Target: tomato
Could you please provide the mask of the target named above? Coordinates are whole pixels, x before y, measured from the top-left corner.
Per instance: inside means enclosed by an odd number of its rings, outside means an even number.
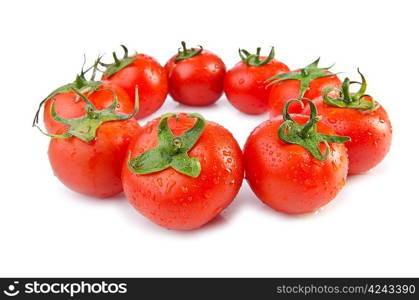
[[[146,117],[159,109],[166,99],[168,92],[168,80],[166,70],[153,57],[143,54],[139,54],[128,57],[128,50],[123,46],[125,53],[123,59],[118,59],[114,53],[115,62],[112,64],[101,64],[107,67],[102,78],[107,79],[113,83],[123,88],[131,98],[133,104],[135,100],[135,88],[138,86],[140,105],[140,109],[136,116],[137,119]]]
[[[257,197],[267,205],[280,212],[291,214],[309,213],[315,211],[332,200],[345,184],[348,168],[348,159],[345,146],[341,144],[349,138],[336,136],[332,129],[319,121],[313,103],[309,101],[312,112],[310,118],[303,115],[294,115],[284,114],[284,119],[277,118],[266,121],[257,127],[250,135],[244,147],[244,157],[246,176],[247,181]],[[286,105],[285,109],[291,103],[291,99]]]
[[[225,65],[219,57],[211,52],[200,47],[199,49],[193,48],[187,50],[185,42],[182,42],[183,50],[173,57],[166,63],[165,68],[168,74],[169,82],[169,92],[172,98],[176,101],[186,105],[197,106],[205,106],[215,103],[221,96],[223,92],[223,83],[226,70]]]
[[[330,68],[318,68],[319,59],[304,68],[287,73],[284,73],[270,78],[271,83],[272,87],[268,99],[269,110],[271,119],[282,114],[283,107],[286,102],[291,99],[303,98],[307,98],[312,100],[320,96],[323,89],[328,86],[332,86],[339,87],[342,83],[338,77],[327,70]],[[300,113],[303,111],[303,107],[297,103],[292,103],[289,108],[289,113]]]
[[[54,102],[56,111],[58,115],[68,119],[76,118],[85,115],[85,104],[77,95],[74,91],[69,91],[67,92],[60,93],[50,98],[45,102],[44,117],[44,122],[47,132],[54,133],[62,132],[62,129],[67,128],[65,124],[55,121],[51,116],[50,111],[52,102]],[[118,86],[108,81],[104,81],[89,97],[89,99],[97,109],[101,110],[111,105],[114,99],[114,93],[118,99],[118,106],[116,109],[117,112],[128,114],[132,112],[134,108],[134,106],[130,98],[124,90]]]
[[[85,116],[77,118],[65,118],[56,113],[55,102],[49,111],[54,122],[62,122],[66,126],[59,129],[57,134],[51,134],[52,138],[48,150],[49,159],[54,173],[61,182],[73,191],[90,196],[101,198],[110,197],[122,192],[121,173],[122,166],[129,143],[139,133],[140,128],[137,122],[133,117],[137,109],[130,115],[124,115],[116,113],[117,99],[108,107],[102,110],[96,108],[87,101],[96,98],[96,102],[102,99],[101,107],[109,98],[92,95],[90,99],[78,92],[81,102],[85,104]],[[64,113],[71,110],[66,111],[63,104]],[[79,112],[75,110],[71,112]]]
[[[206,121],[198,114],[166,114],[147,123],[140,134],[130,145],[127,163],[123,166],[122,177],[124,192],[135,209],[153,222],[168,229],[183,230],[189,230],[199,228],[215,217],[233,201],[241,186],[244,172],[241,149],[230,132],[214,122]]]
[[[337,134],[351,137],[351,141],[344,143],[348,150],[349,162],[349,174],[354,174],[363,173],[373,168],[381,162],[389,151],[391,145],[392,135],[392,128],[390,120],[387,113],[384,108],[374,101],[372,97],[364,94],[366,89],[366,80],[360,72],[362,79],[362,85],[359,92],[351,95],[349,91],[350,79],[346,78],[339,92],[340,95],[336,98],[331,98],[328,94],[329,89],[325,91],[324,97],[319,97],[314,100],[322,117],[322,122],[333,128]]]
[[[258,48],[256,54],[251,54],[245,50],[238,50],[242,60],[226,73],[224,81],[224,90],[227,98],[234,107],[243,112],[249,114],[261,114],[267,111],[268,107],[268,98],[271,88],[266,86],[266,80],[274,75],[288,72],[289,68],[284,64],[274,59],[275,54],[273,46],[268,57],[260,57],[260,48]]]

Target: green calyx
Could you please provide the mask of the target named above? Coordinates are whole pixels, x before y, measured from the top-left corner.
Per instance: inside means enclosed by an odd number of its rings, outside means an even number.
[[[39,119],[39,115],[42,108],[45,102],[57,95],[75,90],[76,90],[83,94],[87,93],[87,97],[99,88],[99,87],[103,85],[103,82],[95,80],[96,75],[97,67],[100,62],[101,57],[98,57],[95,62],[92,66],[85,70],[84,69],[85,61],[84,61],[80,74],[77,75],[75,81],[60,87],[51,92],[48,96],[41,101],[34,117],[32,125],[34,127],[38,125]],[[91,69],[92,71],[91,77],[88,80],[86,77],[86,73],[90,71]],[[73,100],[77,101],[79,97],[77,94]]]
[[[373,111],[380,106],[377,102],[373,101],[372,97],[366,94],[367,83],[365,78],[363,74],[359,70],[357,70],[361,77],[362,80],[361,84],[360,82],[351,81],[348,77],[343,81],[341,89],[337,89],[334,87],[327,87],[323,89],[322,94],[323,98],[323,102],[331,106],[342,108],[346,108],[357,109],[368,113]],[[350,84],[360,84],[359,90],[355,93],[350,92]],[[336,98],[330,97],[329,94],[334,91],[337,91],[338,95]],[[364,100],[365,97],[370,97],[372,100],[370,101]]]
[[[239,55],[242,61],[249,66],[253,66],[255,67],[262,66],[267,64],[274,59],[275,55],[275,52],[274,47],[272,47],[268,56],[262,60],[260,57],[261,48],[259,46],[256,51],[256,54],[252,54],[246,50],[244,49],[239,49]]]
[[[199,45],[198,47],[200,47],[198,49],[194,48],[187,49],[186,44],[183,40],[181,43],[182,46],[183,47],[178,49],[178,53],[174,60],[175,63],[191,58],[198,55],[202,53],[203,49],[203,47]]]
[[[105,78],[109,78],[110,77],[119,71],[130,65],[135,61],[136,57],[136,55],[130,56],[128,56],[128,49],[123,45],[120,46],[123,48],[124,54],[122,58],[118,58],[115,51],[112,53],[114,60],[114,62],[110,64],[107,64],[100,62],[100,65],[106,68],[103,74]]]
[[[315,105],[310,99],[302,98],[309,103],[310,109],[310,117],[307,123],[300,125],[292,119],[288,111],[288,108],[291,102],[296,101],[303,105],[302,99],[292,99],[286,102],[283,111],[283,116],[284,122],[278,130],[278,136],[283,142],[300,145],[308,151],[319,161],[326,161],[330,152],[330,147],[328,143],[344,143],[350,140],[350,137],[342,136],[335,136],[318,133],[316,124],[320,121],[321,117],[317,115],[317,110]],[[326,150],[325,154],[321,153],[319,146],[322,142],[325,146]]]
[[[37,125],[36,127],[44,134],[53,138],[67,138],[76,137],[83,141],[88,143],[95,139],[97,130],[105,122],[126,120],[132,118],[137,113],[139,108],[138,90],[136,87],[136,95],[134,111],[130,114],[119,114],[115,112],[118,104],[118,98],[115,92],[111,90],[114,96],[114,101],[110,106],[102,110],[97,110],[87,97],[74,88],[73,91],[86,103],[85,107],[86,115],[78,118],[68,119],[61,117],[56,113],[55,104],[53,101],[52,103],[50,111],[52,118],[56,121],[69,126],[65,133],[60,135],[54,134],[50,134],[43,132]]]
[[[188,130],[180,136],[174,136],[168,125],[168,118],[177,116],[175,114],[170,113],[162,115],[158,127],[158,146],[147,151],[135,158],[131,159],[129,154],[128,163],[128,167],[133,173],[140,174],[148,174],[161,171],[171,167],[178,172],[194,178],[198,177],[201,171],[201,166],[198,159],[189,157],[187,152],[192,149],[200,137],[205,127],[205,120],[202,115],[197,113],[189,114],[188,117],[197,119],[193,127]]]
[[[323,68],[319,68],[318,65],[320,57],[312,63],[303,68],[298,71],[294,71],[280,74],[273,76],[265,81],[270,83],[265,87],[287,80],[300,80],[300,85],[299,98],[302,98],[307,90],[311,81],[315,79],[332,76],[337,74],[326,72],[325,71],[329,70],[333,65],[329,67]]]

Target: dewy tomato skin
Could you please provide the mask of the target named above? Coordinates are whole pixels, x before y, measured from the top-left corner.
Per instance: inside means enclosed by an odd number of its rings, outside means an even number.
[[[195,178],[182,174],[170,167],[162,171],[150,174],[142,175],[133,173],[125,162],[122,173],[122,180],[125,194],[135,209],[153,222],[165,228],[179,230],[189,230],[198,228],[209,222],[233,201],[241,186],[244,172],[241,149],[230,132],[216,123],[206,121],[205,129],[197,142],[188,153],[191,158],[196,157],[201,165],[201,174]],[[157,146],[157,130],[160,118],[147,122],[138,138],[131,143],[129,149],[131,158],[139,156],[144,152]],[[169,126],[175,136],[179,136],[194,125],[194,119],[188,118],[184,114],[179,116],[178,121],[173,117],[169,118]]]
[[[274,118],[282,114],[283,107],[286,102],[291,99],[295,99],[299,98],[300,82],[297,80],[289,79],[291,80],[285,80],[272,85],[268,99],[270,117]],[[313,100],[321,95],[323,88],[330,86],[339,87],[343,84],[342,83],[339,78],[335,75],[331,76],[325,77],[315,79],[310,82],[308,89],[303,95],[303,97]],[[302,113],[303,109],[298,103],[292,103],[289,108],[289,113]],[[325,71],[329,73],[331,72]]]
[[[299,214],[313,212],[331,201],[345,184],[348,170],[348,160],[345,145],[330,143],[330,154],[325,161],[319,161],[305,149],[299,145],[285,143],[278,138],[278,129],[284,121],[279,118],[266,121],[256,128],[250,135],[244,147],[244,160],[247,180],[252,189],[260,200],[277,211],[289,214]],[[317,131],[324,134],[335,134],[329,127],[321,123],[317,123]],[[294,114],[293,119],[300,124],[307,122],[308,117]],[[325,152],[325,146],[321,143],[320,150]]]
[[[130,97],[133,104],[135,100],[135,88],[138,86],[140,109],[136,116],[137,119],[146,117],[159,109],[166,99],[168,92],[168,80],[166,70],[153,57],[143,54],[138,54],[133,62],[129,65],[118,71],[110,76],[104,74],[103,79],[107,79],[113,83],[123,88]]]
[[[339,135],[351,136],[351,141],[344,143],[348,150],[349,162],[349,174],[356,174],[363,173],[373,168],[382,161],[390,149],[392,137],[392,127],[387,113],[383,107],[381,106],[371,112],[363,112],[357,109],[341,108],[330,106],[324,103],[322,96],[314,100],[320,115],[322,115],[322,122],[330,126]]]
[[[186,105],[197,106],[205,106],[215,103],[221,96],[223,92],[223,86],[224,76],[226,72],[226,67],[222,60],[218,56],[207,50],[203,50],[201,54],[175,62],[178,55],[173,56],[167,63],[165,68],[168,74],[169,82],[169,92],[172,98],[176,101]]]
[[[281,62],[274,59],[274,55],[267,57],[259,57],[258,54],[260,50],[258,47],[258,53],[255,55],[249,55],[245,60],[242,56],[242,61],[238,62],[235,66],[226,73],[224,80],[224,91],[229,102],[237,109],[247,114],[260,114],[265,113],[268,109],[268,99],[271,87],[267,87],[267,83],[266,80],[275,75],[290,71],[289,68]],[[249,65],[247,61],[250,58],[258,57],[259,64],[261,61],[262,64]],[[266,58],[270,61],[265,64],[262,63]],[[274,53],[272,48],[271,53]]]
[[[108,122],[104,123],[98,128],[96,138],[91,142],[87,143],[75,137],[66,139],[52,138],[49,147],[48,153],[50,162],[54,173],[60,181],[70,189],[79,193],[93,197],[104,198],[110,197],[120,193],[122,191],[121,172],[129,142],[140,132],[140,127],[134,118],[129,120]]]
[[[51,103],[54,102],[55,108],[59,116],[69,119],[80,117],[86,114],[86,112],[84,108],[85,104],[81,99],[76,97],[76,93],[71,91],[71,92],[60,93],[45,102],[44,117],[44,121],[45,127],[48,133],[58,133],[68,126],[53,120],[50,113]],[[116,112],[127,114],[131,113],[134,109],[134,105],[127,93],[120,87],[110,82],[105,80],[99,88],[89,96],[89,99],[97,109],[103,109],[111,105],[114,99],[113,91],[118,98],[118,105],[116,109]]]

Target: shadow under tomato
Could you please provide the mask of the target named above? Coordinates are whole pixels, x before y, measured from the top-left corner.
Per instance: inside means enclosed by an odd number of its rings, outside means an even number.
[[[168,229],[160,226],[154,223],[139,213],[130,205],[128,201],[124,202],[121,201],[118,205],[122,213],[127,220],[135,226],[142,230],[152,231],[158,233],[168,234],[173,236],[174,235],[191,236],[196,234],[200,234],[203,232],[215,230],[219,228],[224,227],[228,222],[226,218],[221,214],[217,216],[206,224],[199,228],[192,230],[184,231]]]
[[[253,192],[247,182],[243,182],[241,190],[235,200],[223,213],[228,219],[232,218],[242,210],[247,209],[256,210],[263,214],[270,217],[275,218],[279,220],[285,220],[297,221],[310,218],[316,217],[317,215],[321,215],[324,211],[328,209],[329,204],[325,206],[314,212],[307,213],[303,214],[288,214],[277,211],[265,204],[260,200],[257,197]]]
[[[64,186],[61,187],[61,188],[63,192],[67,194],[72,200],[77,199],[76,201],[80,201],[99,202],[107,202],[105,203],[112,202],[121,202],[126,200],[126,198],[123,192],[121,192],[116,195],[110,197],[104,198],[100,198],[86,195],[78,193]]]

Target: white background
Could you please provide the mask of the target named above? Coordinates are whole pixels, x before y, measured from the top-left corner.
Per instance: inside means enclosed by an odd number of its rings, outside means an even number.
[[[418,7],[415,1],[189,1],[2,1],[0,5],[0,30],[1,142],[0,251],[0,276],[419,276],[418,237],[419,218],[418,175],[419,86]],[[293,217],[277,213],[262,204],[252,193],[245,182],[236,200],[218,218],[202,229],[190,232],[169,231],[153,224],[136,212],[122,195],[108,200],[98,200],[78,195],[67,189],[53,176],[47,157],[48,139],[31,127],[32,118],[39,101],[56,87],[73,80],[81,65],[84,53],[92,59],[100,52],[110,53],[122,43],[134,50],[154,56],[163,64],[174,54],[182,39],[192,45],[201,44],[222,57],[229,69],[238,61],[237,48],[242,47],[253,51],[261,45],[266,53],[271,45],[276,46],[277,58],[293,68],[301,67],[321,56],[322,67],[336,62],[335,71],[342,71],[356,79],[356,67],[360,67],[368,80],[368,90],[389,112],[394,127],[394,137],[391,151],[383,163],[367,174],[349,178],[347,185],[333,202],[317,214]],[[152,118],[169,111],[199,111],[208,119],[218,122],[231,130],[242,146],[249,132],[268,116],[246,116],[233,109],[223,97],[215,106],[199,109],[180,106],[168,98],[164,106]]]

